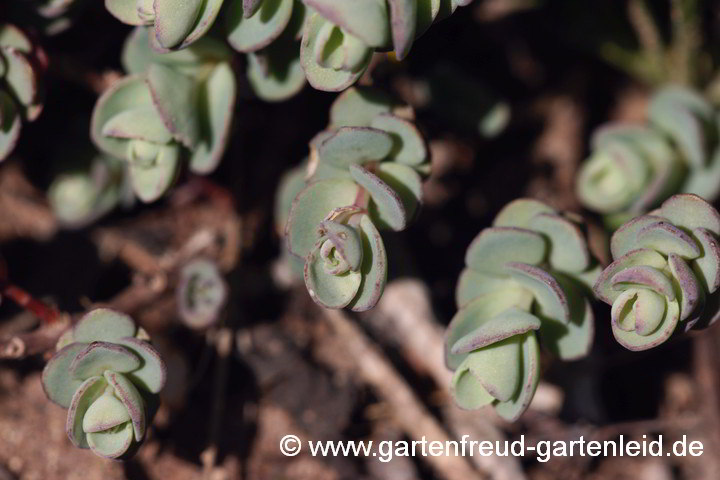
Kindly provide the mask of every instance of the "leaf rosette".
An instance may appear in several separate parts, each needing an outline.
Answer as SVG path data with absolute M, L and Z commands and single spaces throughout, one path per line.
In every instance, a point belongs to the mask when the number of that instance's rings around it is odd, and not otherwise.
M 70 330 L 60 338 L 55 355 L 49 360 L 42 374 L 43 387 L 49 399 L 55 403 L 69 410 L 65 430 L 71 442 L 79 448 L 89 448 L 97 455 L 111 459 L 126 458 L 133 454 L 146 436 L 147 425 L 151 421 L 158 394 L 164 386 L 166 378 L 166 367 L 158 352 L 150 344 L 146 332 L 136 326 L 131 318 L 123 314 L 106 309 L 95 309 L 87 314 Z
M 236 79 L 229 62 L 231 53 L 220 43 L 206 36 L 185 50 L 158 55 L 146 46 L 147 29 L 139 28 L 127 40 L 123 53 L 123 64 L 129 75 L 115 82 L 97 101 L 91 121 L 91 137 L 101 151 L 129 162 L 131 182 L 138 197 L 145 202 L 152 202 L 164 194 L 178 175 L 184 159 L 188 159 L 190 171 L 201 174 L 209 173 L 216 168 L 227 146 L 236 96 Z
M 180 278 L 176 294 L 179 315 L 183 323 L 191 328 L 199 329 L 206 328 L 217 322 L 228 296 L 228 287 L 214 262 L 204 259 L 196 259 L 183 266 L 180 273 Z
M 593 289 L 599 298 L 612 306 L 611 314 L 612 330 L 617 342 L 631 350 L 646 350 L 662 344 L 675 332 L 706 327 L 717 320 L 720 309 L 720 295 L 717 291 L 720 284 L 720 248 L 717 243 L 720 232 L 720 216 L 716 210 L 699 196 L 688 194 L 679 194 L 671 197 L 656 210 L 627 222 L 616 231 L 611 240 L 611 250 L 614 261 L 603 271 Z
M 578 196 L 587 208 L 605 215 L 607 224 L 614 229 L 631 218 L 657 207 L 670 196 L 676 193 L 692 193 L 713 201 L 720 192 L 720 156 L 717 115 L 711 105 L 697 93 L 683 87 L 671 86 L 660 90 L 651 98 L 647 125 L 609 124 L 597 130 L 592 139 L 592 153 L 579 172 L 577 184 Z
M 305 261 L 304 271 L 305 283 L 313 299 L 319 304 L 328 308 L 350 308 L 356 311 L 368 310 L 377 303 L 385 286 L 387 273 L 386 253 L 379 229 L 404 230 L 417 214 L 422 200 L 422 176 L 429 171 L 428 151 L 423 138 L 412 121 L 404 116 L 407 112 L 391 102 L 387 97 L 373 90 L 354 88 L 342 94 L 332 106 L 330 127 L 312 139 L 306 186 L 296 196 L 289 213 L 286 228 L 289 252 Z
M 327 91 L 341 91 L 355 83 L 366 70 L 374 51 L 393 51 L 396 58 L 401 60 L 407 56 L 415 38 L 422 34 L 433 22 L 449 16 L 457 7 L 469 4 L 471 0 L 303 0 L 310 10 L 302 40 L 300 53 L 301 65 L 309 82 L 314 88 Z
M 156 51 L 163 53 L 184 48 L 197 41 L 205 35 L 212 26 L 223 4 L 223 0 L 184 0 L 179 2 L 175 0 L 105 0 L 105 5 L 108 11 L 120 21 L 129 25 L 142 26 L 147 26 L 152 30 L 148 40 Z
M 0 162 L 8 157 L 13 150 L 19 139 L 23 122 L 32 122 L 39 116 L 42 110 L 44 97 L 44 88 L 42 80 L 42 74 L 47 64 L 47 60 L 43 51 L 36 45 L 18 28 L 9 24 L 0 24 Z
M 600 272 L 600 267 L 589 251 L 585 237 L 576 219 L 560 213 L 536 200 L 521 199 L 512 202 L 499 213 L 491 227 L 482 231 L 469 246 L 465 259 L 466 267 L 460 276 L 456 292 L 458 311 L 449 324 L 446 336 L 446 363 L 453 372 L 452 392 L 457 404 L 463 408 L 474 409 L 491 404 L 501 417 L 513 422 L 527 409 L 534 394 L 540 375 L 538 334 L 544 346 L 563 360 L 574 360 L 585 356 L 591 347 L 594 334 L 594 319 L 589 299 L 590 287 Z

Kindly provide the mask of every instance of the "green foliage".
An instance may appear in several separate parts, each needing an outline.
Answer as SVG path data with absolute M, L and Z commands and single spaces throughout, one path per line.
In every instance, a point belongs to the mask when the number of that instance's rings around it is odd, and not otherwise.
M 46 59 L 44 53 L 21 31 L 17 27 L 7 24 L 0 24 L 0 162 L 8 157 L 13 150 L 19 138 L 23 122 L 32 122 L 41 114 L 44 98 L 44 89 L 42 81 L 42 73 L 46 65 Z
M 184 48 L 203 37 L 212 26 L 223 4 L 223 0 L 185 0 L 181 2 L 174 0 L 105 0 L 105 5 L 109 12 L 122 22 L 130 25 L 143 26 L 150 26 L 151 32 L 149 39 L 154 49 L 159 52 L 165 52 Z
M 297 194 L 287 217 L 286 231 L 289 250 L 294 256 L 304 259 L 304 279 L 311 297 L 319 304 L 328 308 L 350 308 L 356 311 L 368 310 L 378 302 L 386 283 L 387 267 L 386 253 L 379 229 L 403 230 L 414 218 L 422 201 L 421 178 L 429 170 L 428 151 L 423 138 L 411 120 L 402 115 L 408 113 L 377 91 L 363 88 L 353 88 L 341 94 L 331 107 L 329 128 L 316 136 L 312 141 L 304 188 Z M 300 188 L 300 175 L 297 171 L 279 193 L 285 198 Z M 279 216 L 285 217 L 285 209 L 278 208 Z
M 458 6 L 470 4 L 467 0 L 303 0 L 310 9 L 301 44 L 300 56 L 302 67 L 309 82 L 315 88 L 328 91 L 340 91 L 355 83 L 367 69 L 373 52 L 392 50 L 399 61 L 407 56 L 414 40 L 423 33 L 433 22 L 449 16 Z
M 590 350 L 594 334 L 594 319 L 589 299 L 590 287 L 600 273 L 600 267 L 590 253 L 583 233 L 575 218 L 557 212 L 547 205 L 534 200 L 520 199 L 512 202 L 499 213 L 492 226 L 480 232 L 468 248 L 465 259 L 466 267 L 461 273 L 456 292 L 456 298 L 459 309 L 449 325 L 446 340 L 446 364 L 455 372 L 452 381 L 452 391 L 457 404 L 469 410 L 492 404 L 498 414 L 507 420 L 514 421 L 526 410 L 534 394 L 540 376 L 537 331 L 544 346 L 562 359 L 573 360 L 585 356 Z
M 305 86 L 305 75 L 300 65 L 299 50 L 299 40 L 302 35 L 308 9 L 300 0 L 235 0 L 229 5 L 227 20 L 228 41 L 234 49 L 248 54 L 248 62 L 247 75 L 254 92 L 262 99 L 270 101 L 279 101 L 291 97 Z
M 190 327 L 199 329 L 208 327 L 217 322 L 222 309 L 227 301 L 228 288 L 215 263 L 204 259 L 196 259 L 183 266 L 180 273 L 180 279 L 176 293 L 179 315 L 184 324 Z
M 604 215 L 609 226 L 613 229 L 633 217 L 647 212 L 675 193 L 693 193 L 712 202 L 720 192 L 720 150 L 718 142 L 719 123 L 713 107 L 694 91 L 681 87 L 671 86 L 657 91 L 650 101 L 647 125 L 608 125 L 597 131 L 592 141 L 592 154 L 583 166 L 577 180 L 578 195 L 585 206 Z
M 720 215 L 712 206 L 696 195 L 680 194 L 671 197 L 658 209 L 628 222 L 617 230 L 611 240 L 611 250 L 614 261 L 603 271 L 594 288 L 598 297 L 612 306 L 612 330 L 618 342 L 630 350 L 645 350 L 663 343 L 676 331 L 686 331 L 692 328 L 704 328 L 717 320 L 720 309 L 720 248 L 717 243 L 720 232 Z
M 59 340 L 56 353 L 47 363 L 42 376 L 43 386 L 49 399 L 60 406 L 69 409 L 66 426 L 66 431 L 71 442 L 79 448 L 89 448 L 97 455 L 108 458 L 128 458 L 144 439 L 147 427 L 153 416 L 153 405 L 166 380 L 166 367 L 160 355 L 148 342 L 147 334 L 126 315 L 106 309 L 95 309 L 87 314 Z
M 191 171 L 202 174 L 209 173 L 216 168 L 226 148 L 234 109 L 236 90 L 236 79 L 230 64 L 230 52 L 221 44 L 208 37 L 203 38 L 185 50 L 164 54 L 154 53 L 147 44 L 148 29 L 137 28 L 127 41 L 123 53 L 123 64 L 129 75 L 114 83 L 97 101 L 91 121 L 91 137 L 100 150 L 108 154 L 128 161 L 132 185 L 138 197 L 145 202 L 153 202 L 165 193 L 179 173 L 183 160 L 187 160 Z
M 92 160 L 89 168 L 67 171 L 55 177 L 48 190 L 48 200 L 55 215 L 63 226 L 67 228 L 81 228 L 100 218 L 120 204 L 130 204 L 134 199 L 129 181 L 127 165 L 124 161 L 103 155 L 99 155 Z

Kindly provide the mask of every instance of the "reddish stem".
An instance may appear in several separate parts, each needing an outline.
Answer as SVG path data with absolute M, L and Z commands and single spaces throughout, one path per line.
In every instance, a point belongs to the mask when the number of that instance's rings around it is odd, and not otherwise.
M 0 265 L 0 297 L 11 299 L 20 306 L 37 316 L 44 324 L 51 324 L 58 320 L 60 314 L 58 310 L 42 301 L 34 298 L 26 291 L 9 283 L 4 280 L 4 271 Z

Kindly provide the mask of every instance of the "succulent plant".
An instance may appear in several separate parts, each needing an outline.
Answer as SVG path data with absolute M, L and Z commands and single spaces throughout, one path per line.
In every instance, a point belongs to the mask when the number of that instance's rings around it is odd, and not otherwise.
M 612 306 L 611 315 L 612 330 L 617 342 L 631 350 L 645 350 L 663 343 L 675 332 L 706 327 L 715 322 L 720 314 L 720 247 L 717 239 L 720 234 L 720 216 L 715 208 L 698 196 L 690 194 L 678 194 L 667 199 L 660 208 L 626 223 L 615 232 L 611 240 L 611 250 L 614 261 L 604 270 L 593 288 L 598 298 Z
M 216 322 L 227 300 L 228 288 L 215 263 L 205 259 L 196 259 L 183 266 L 180 273 L 180 279 L 177 290 L 177 301 L 179 315 L 184 324 L 190 327 L 199 329 L 206 328 Z
M 137 28 L 128 40 L 123 51 L 123 64 L 129 75 L 115 82 L 97 101 L 91 123 L 91 137 L 100 150 L 108 154 L 128 161 L 132 185 L 138 197 L 145 202 L 155 201 L 170 187 L 180 170 L 183 159 L 188 159 L 190 171 L 201 174 L 209 173 L 216 168 L 227 146 L 236 97 L 236 78 L 229 63 L 230 51 L 220 43 L 208 37 L 203 38 L 184 50 L 163 54 L 154 53 L 147 45 L 147 29 Z
M 158 352 L 150 345 L 148 335 L 142 328 L 138 328 L 129 316 L 107 309 L 101 308 L 90 311 L 58 340 L 57 351 L 43 370 L 42 381 L 45 392 L 51 401 L 69 410 L 66 425 L 66 431 L 71 442 L 79 448 L 89 448 L 97 455 L 108 458 L 126 458 L 134 453 L 146 436 L 146 431 L 154 413 L 154 404 L 166 380 L 166 367 Z
M 311 155 L 308 164 L 307 186 L 296 196 L 288 216 L 286 235 L 289 251 L 305 261 L 304 276 L 307 288 L 314 301 L 327 308 L 350 308 L 356 311 L 368 310 L 378 302 L 386 283 L 387 267 L 386 251 L 378 229 L 404 230 L 418 212 L 422 199 L 422 175 L 429 171 L 428 152 L 423 138 L 411 120 L 400 115 L 410 113 L 393 104 L 387 97 L 371 89 L 352 88 L 343 93 L 332 105 L 329 128 L 316 136 L 311 142 Z
M 718 140 L 720 125 L 713 107 L 697 93 L 684 87 L 668 86 L 653 94 L 648 111 L 647 125 L 611 124 L 599 129 L 592 139 L 592 153 L 579 172 L 577 187 L 578 195 L 585 206 L 604 215 L 609 226 L 615 228 L 631 218 L 645 213 L 675 193 L 694 193 L 712 202 L 720 192 L 720 152 Z
M 600 267 L 589 251 L 585 237 L 575 216 L 561 214 L 543 203 L 528 198 L 510 202 L 497 216 L 492 227 L 482 230 L 468 248 L 465 258 L 466 267 L 460 276 L 456 292 L 458 311 L 449 324 L 446 337 L 446 364 L 453 371 L 452 392 L 456 402 L 461 408 L 472 409 L 492 405 L 500 416 L 510 421 L 516 420 L 527 408 L 534 394 L 540 376 L 537 331 L 544 346 L 562 359 L 573 360 L 585 356 L 591 347 L 594 334 L 594 317 L 589 299 L 591 286 L 600 273 Z
M 48 200 L 53 211 L 61 224 L 67 228 L 81 228 L 95 221 L 109 212 L 120 204 L 130 205 L 134 199 L 129 181 L 127 165 L 124 161 L 103 155 L 98 155 L 92 161 L 89 168 L 69 171 L 62 173 L 55 178 L 48 189 Z
M 270 101 L 284 100 L 296 94 L 305 84 L 305 75 L 300 65 L 299 50 L 299 42 L 306 19 L 307 9 L 300 0 L 234 0 L 229 6 L 227 19 L 228 41 L 235 50 L 248 54 L 247 76 L 254 91 L 260 98 Z
M 316 89 L 331 91 L 343 90 L 356 82 L 368 67 L 373 52 L 392 50 L 396 58 L 400 60 L 406 57 L 415 38 L 421 35 L 433 22 L 449 16 L 459 6 L 469 5 L 470 0 L 303 0 L 311 10 L 303 35 L 300 52 L 301 64 L 309 83 Z
M 108 11 L 119 20 L 124 23 L 137 26 L 149 26 L 151 30 L 149 38 L 153 49 L 159 52 L 165 52 L 185 48 L 203 37 L 212 26 L 223 4 L 223 0 L 185 0 L 179 2 L 175 0 L 105 0 L 105 5 Z
M 13 150 L 19 138 L 23 122 L 32 122 L 41 114 L 44 98 L 44 90 L 42 82 L 42 73 L 47 65 L 47 60 L 43 51 L 36 45 L 17 27 L 7 24 L 0 24 L 0 162 L 8 157 Z

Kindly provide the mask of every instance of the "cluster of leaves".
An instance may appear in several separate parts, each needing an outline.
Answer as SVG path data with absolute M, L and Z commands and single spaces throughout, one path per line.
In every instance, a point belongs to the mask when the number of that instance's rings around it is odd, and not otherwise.
M 179 315 L 183 323 L 191 328 L 198 329 L 206 328 L 216 322 L 227 300 L 228 294 L 228 288 L 215 263 L 205 259 L 196 259 L 183 266 L 181 272 L 176 294 Z
M 720 192 L 720 124 L 717 120 L 717 114 L 710 103 L 694 91 L 678 86 L 668 86 L 653 94 L 649 107 L 647 125 L 612 124 L 599 128 L 592 140 L 592 154 L 583 166 L 577 178 L 577 190 L 580 199 L 586 207 L 604 215 L 608 226 L 615 228 L 632 217 L 643 214 L 659 205 L 674 193 L 694 193 L 712 202 Z
M 547 205 L 534 200 L 520 199 L 509 203 L 495 218 L 493 226 L 482 231 L 469 246 L 465 259 L 466 267 L 460 277 L 456 292 L 456 299 L 459 309 L 449 325 L 446 340 L 446 364 L 454 373 L 451 390 L 456 401 L 463 408 L 474 409 L 493 404 L 497 414 L 513 422 L 526 410 L 535 392 L 540 375 L 538 333 L 543 345 L 562 359 L 573 360 L 586 355 L 591 347 L 594 334 L 594 319 L 590 301 L 590 288 L 600 273 L 600 267 L 591 254 L 577 218 L 559 213 Z
M 304 260 L 304 279 L 311 297 L 319 304 L 328 308 L 350 308 L 358 312 L 370 309 L 377 303 L 384 289 L 387 273 L 387 255 L 378 229 L 404 230 L 418 212 L 422 199 L 422 178 L 429 170 L 428 151 L 424 140 L 411 119 L 412 112 L 397 106 L 388 98 L 376 91 L 363 88 L 352 88 L 340 95 L 331 107 L 329 127 L 311 140 L 311 153 L 304 181 L 289 182 L 290 191 L 304 185 L 293 201 L 287 220 L 286 235 L 290 253 Z
M 129 180 L 127 162 L 104 155 L 97 155 L 91 162 L 88 168 L 71 170 L 62 173 L 53 179 L 47 194 L 50 205 L 56 217 L 62 226 L 68 228 L 82 228 L 95 221 L 119 205 L 131 206 L 135 199 Z
M 130 25 L 147 26 L 151 29 L 150 44 L 155 51 L 164 53 L 185 48 L 202 38 L 212 28 L 225 2 L 227 39 L 234 49 L 248 54 L 248 78 L 256 93 L 265 100 L 282 100 L 294 95 L 304 86 L 306 78 L 314 88 L 329 91 L 340 91 L 355 83 L 366 70 L 374 51 L 393 51 L 398 59 L 405 58 L 415 38 L 422 34 L 434 21 L 447 17 L 459 6 L 469 4 L 471 0 L 228 0 L 191 0 L 178 3 L 172 0 L 105 0 L 106 7 L 119 20 Z
M 7 24 L 0 24 L 0 162 L 8 157 L 13 150 L 19 138 L 23 122 L 30 122 L 36 119 L 41 113 L 44 99 L 44 91 L 42 79 L 42 74 L 47 65 L 47 60 L 43 51 L 27 36 L 15 26 Z
M 617 341 L 630 350 L 645 350 L 663 343 L 676 331 L 686 331 L 692 328 L 703 328 L 715 322 L 720 315 L 720 247 L 718 243 L 720 232 L 720 214 L 708 203 L 696 195 L 680 194 L 667 199 L 659 209 L 628 222 L 615 232 L 611 240 L 611 249 L 614 261 L 603 271 L 594 288 L 598 298 L 612 306 L 611 314 L 612 330 Z
M 148 29 L 139 26 L 127 40 L 122 55 L 123 66 L 129 74 L 113 84 L 97 101 L 91 120 L 91 138 L 103 153 L 128 161 L 131 184 L 138 198 L 146 202 L 154 201 L 167 191 L 180 171 L 184 160 L 188 162 L 190 171 L 202 174 L 209 173 L 216 168 L 226 148 L 234 109 L 236 90 L 236 79 L 230 64 L 230 52 L 223 44 L 205 36 L 186 49 L 160 55 L 149 48 Z
M 106 309 L 95 309 L 88 313 L 60 338 L 57 345 L 57 351 L 45 367 L 42 377 L 43 386 L 49 399 L 55 403 L 69 410 L 66 425 L 66 431 L 71 442 L 79 448 L 89 448 L 97 455 L 108 458 L 126 458 L 134 453 L 145 437 L 147 426 L 153 416 L 157 401 L 157 394 L 163 388 L 166 378 L 166 367 L 158 352 L 150 345 L 147 333 L 136 325 L 129 316 Z

